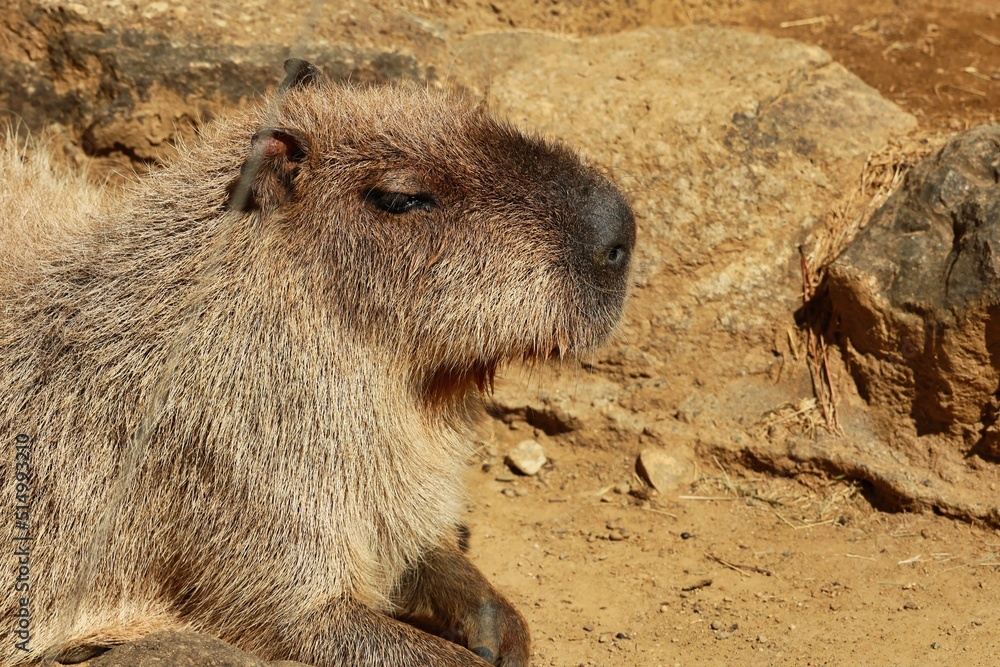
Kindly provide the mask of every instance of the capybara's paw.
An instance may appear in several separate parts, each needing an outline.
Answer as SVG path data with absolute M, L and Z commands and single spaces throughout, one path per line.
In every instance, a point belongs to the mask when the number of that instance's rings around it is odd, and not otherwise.
M 528 667 L 530 652 L 530 637 L 526 622 L 513 605 L 500 595 L 481 604 L 474 614 L 468 628 L 468 649 L 491 664 L 504 667 Z

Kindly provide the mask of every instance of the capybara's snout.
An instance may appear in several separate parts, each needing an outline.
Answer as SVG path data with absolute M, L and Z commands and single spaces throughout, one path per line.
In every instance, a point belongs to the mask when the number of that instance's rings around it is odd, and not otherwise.
M 623 286 L 629 270 L 635 239 L 635 220 L 631 209 L 619 191 L 603 179 L 590 188 L 582 204 L 579 220 L 579 242 L 578 250 L 585 266 L 589 268 L 597 282 L 610 289 L 619 285 Z

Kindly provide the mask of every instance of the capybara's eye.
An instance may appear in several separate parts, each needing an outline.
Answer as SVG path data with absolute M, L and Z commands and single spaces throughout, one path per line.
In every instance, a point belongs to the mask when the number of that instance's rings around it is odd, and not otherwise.
M 365 200 L 386 212 L 394 214 L 402 214 L 413 209 L 428 210 L 437 204 L 431 195 L 424 193 L 413 194 L 409 193 L 385 191 L 375 188 L 367 192 Z

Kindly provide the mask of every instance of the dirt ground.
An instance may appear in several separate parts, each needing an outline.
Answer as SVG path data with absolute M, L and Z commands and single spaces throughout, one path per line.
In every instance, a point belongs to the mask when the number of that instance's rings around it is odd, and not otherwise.
M 704 461 L 694 486 L 647 499 L 620 491 L 643 488 L 634 473 L 635 451 L 608 451 L 549 437 L 525 424 L 494 423 L 478 467 L 470 473 L 472 556 L 525 613 L 533 630 L 536 665 L 995 665 L 1000 647 L 996 598 L 1000 583 L 1000 537 L 992 530 L 933 516 L 875 512 L 851 483 L 821 478 L 774 479 Z M 578 34 L 604 33 L 646 25 L 707 24 L 749 29 L 820 45 L 857 75 L 918 118 L 924 130 L 949 132 L 996 120 L 1000 103 L 1000 5 L 990 1 L 776 1 L 594 2 L 507 0 L 455 2 L 409 0 L 409 12 L 477 33 L 503 25 Z M 501 459 L 507 448 L 528 436 L 543 442 L 552 460 L 538 478 L 511 477 Z
M 996 665 L 1000 651 L 997 596 L 1000 592 L 1000 536 L 994 530 L 929 514 L 888 514 L 874 510 L 854 483 L 821 477 L 773 478 L 708 460 L 700 460 L 695 483 L 670 494 L 650 494 L 634 473 L 639 442 L 630 447 L 582 445 L 571 435 L 549 436 L 523 422 L 487 422 L 480 455 L 469 471 L 471 556 L 527 616 L 534 638 L 534 665 Z M 605 34 L 645 26 L 718 25 L 793 38 L 826 48 L 836 60 L 912 114 L 927 132 L 949 132 L 996 120 L 1000 112 L 1000 3 L 993 0 L 438 0 L 345 2 L 344 7 L 373 7 L 386 16 L 401 12 L 459 36 L 510 28 L 582 35 Z M 536 439 L 546 447 L 550 463 L 535 477 L 512 476 L 502 460 L 508 448 L 527 437 Z M 175 3 L 215 18 L 222 33 L 233 4 L 224 0 Z M 268 4 L 254 0 L 239 18 L 267 28 Z M 378 39 L 360 20 L 356 27 L 358 41 Z

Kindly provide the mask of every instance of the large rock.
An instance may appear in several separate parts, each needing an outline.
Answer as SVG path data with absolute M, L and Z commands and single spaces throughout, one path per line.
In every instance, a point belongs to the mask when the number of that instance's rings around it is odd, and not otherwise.
M 1000 126 L 986 126 L 961 134 L 909 172 L 902 188 L 890 198 L 851 245 L 828 269 L 829 296 L 846 358 L 864 396 L 903 425 L 911 424 L 917 435 L 948 434 L 965 453 L 971 448 L 997 459 L 1000 454 L 996 422 L 1000 405 L 997 396 L 1000 383 Z
M 369 7 L 358 6 L 352 14 L 340 13 L 312 23 L 301 12 L 262 3 L 247 3 L 225 14 L 203 4 L 189 3 L 70 3 L 41 0 L 18 0 L 0 12 L 0 28 L 6 39 L 0 41 L 0 106 L 35 132 L 57 122 L 91 157 L 118 154 L 136 163 L 157 161 L 170 154 L 174 142 L 192 137 L 194 129 L 207 119 L 245 101 L 280 82 L 282 61 L 293 55 L 313 60 L 333 79 L 360 82 L 434 78 L 434 71 L 420 63 L 420 57 L 440 52 L 443 44 L 430 28 L 397 13 L 390 16 Z
M 1000 335 L 996 326 L 1000 293 L 995 255 L 1000 237 L 1000 127 L 983 127 L 957 136 L 907 174 L 903 185 L 873 215 L 867 226 L 828 268 L 826 284 L 810 307 L 817 316 L 813 321 L 837 346 L 829 350 L 832 368 L 843 358 L 850 375 L 843 374 L 839 387 L 842 435 L 794 436 L 762 444 L 751 441 L 738 451 L 755 466 L 787 474 L 810 472 L 837 474 L 862 482 L 861 489 L 872 503 L 885 509 L 925 510 L 1000 527 L 1000 503 L 995 490 L 996 463 L 1000 455 L 997 388 L 1000 383 Z

